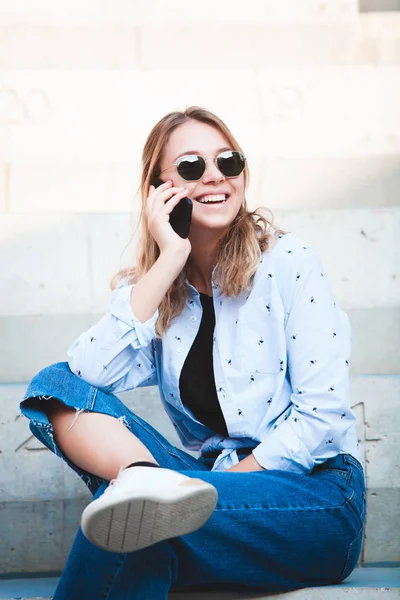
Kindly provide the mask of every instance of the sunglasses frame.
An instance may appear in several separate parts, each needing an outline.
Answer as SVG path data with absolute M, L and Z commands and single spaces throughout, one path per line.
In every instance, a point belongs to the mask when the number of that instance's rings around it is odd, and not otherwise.
M 246 167 L 246 157 L 240 151 L 234 150 L 226 150 L 221 152 L 216 156 L 203 157 L 199 155 L 193 154 L 188 154 L 181 157 L 177 161 L 177 163 L 175 163 L 169 167 L 161 171 L 158 176 L 170 169 L 174 167 L 178 170 L 178 174 L 186 181 L 199 181 L 204 174 L 206 167 L 206 161 L 211 159 L 223 176 L 229 179 L 240 176 L 239 175 L 243 172 Z M 217 162 L 220 157 L 227 152 L 238 153 L 243 159 L 243 168 L 238 175 L 228 176 L 223 173 L 219 167 Z M 190 156 L 190 157 L 194 156 L 204 161 L 204 169 L 202 173 L 199 178 L 195 179 L 185 179 L 179 172 L 178 168 L 180 164 L 183 160 Z

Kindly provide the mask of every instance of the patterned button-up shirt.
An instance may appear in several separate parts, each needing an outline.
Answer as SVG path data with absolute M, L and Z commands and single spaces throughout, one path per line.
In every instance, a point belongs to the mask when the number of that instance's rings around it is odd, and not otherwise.
M 263 468 L 309 473 L 315 466 L 340 453 L 349 453 L 361 462 L 355 418 L 350 406 L 349 385 L 350 350 L 350 327 L 347 315 L 336 303 L 331 287 L 316 252 L 292 234 L 284 234 L 262 255 L 251 290 L 234 297 L 225 297 L 219 289 L 213 273 L 212 287 L 216 322 L 213 339 L 213 361 L 216 390 L 230 437 L 218 435 L 196 419 L 180 398 L 179 379 L 185 360 L 198 332 L 202 315 L 199 292 L 187 280 L 188 298 L 183 312 L 174 319 L 162 339 L 156 338 L 155 331 L 158 309 L 144 324 L 134 315 L 130 303 L 131 286 L 123 282 L 112 294 L 110 310 L 94 325 L 74 342 L 68 350 L 69 365 L 72 371 L 92 385 L 108 392 L 117 393 L 145 386 L 158 385 L 162 403 L 184 446 L 189 450 L 220 451 L 212 470 L 224 470 L 238 463 L 237 448 L 253 446 L 253 455 Z

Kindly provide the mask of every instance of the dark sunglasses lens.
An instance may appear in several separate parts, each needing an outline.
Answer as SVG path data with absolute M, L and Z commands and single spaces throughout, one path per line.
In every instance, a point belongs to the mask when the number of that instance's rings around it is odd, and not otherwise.
M 217 164 L 220 171 L 227 177 L 234 177 L 239 175 L 243 170 L 245 166 L 245 160 L 243 156 L 240 152 L 234 151 L 227 151 L 220 154 L 217 159 Z
M 203 158 L 199 156 L 195 155 L 188 155 L 179 159 L 177 166 L 177 170 L 180 176 L 184 179 L 188 181 L 192 181 L 199 180 L 202 176 L 205 170 L 205 162 Z

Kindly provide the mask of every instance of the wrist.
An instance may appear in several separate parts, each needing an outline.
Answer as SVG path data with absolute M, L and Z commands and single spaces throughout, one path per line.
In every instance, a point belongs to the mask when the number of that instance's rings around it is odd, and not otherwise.
M 235 465 L 226 471 L 233 472 L 253 472 L 266 470 L 261 466 L 255 458 L 253 454 L 251 454 L 245 458 Z
M 181 246 L 169 246 L 169 247 L 160 252 L 160 258 L 167 261 L 180 262 L 184 266 L 186 262 L 188 257 L 188 253 L 186 249 Z

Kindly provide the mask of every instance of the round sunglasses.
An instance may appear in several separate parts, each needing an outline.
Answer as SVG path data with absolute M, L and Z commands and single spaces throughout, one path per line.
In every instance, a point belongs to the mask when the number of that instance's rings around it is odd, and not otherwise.
M 243 154 L 237 151 L 223 151 L 215 157 L 207 157 L 206 159 L 198 155 L 191 154 L 180 157 L 175 164 L 160 172 L 159 175 L 175 166 L 181 177 L 187 181 L 198 181 L 203 175 L 206 168 L 206 160 L 211 159 L 223 175 L 228 178 L 236 177 L 240 175 L 244 169 L 246 159 Z

